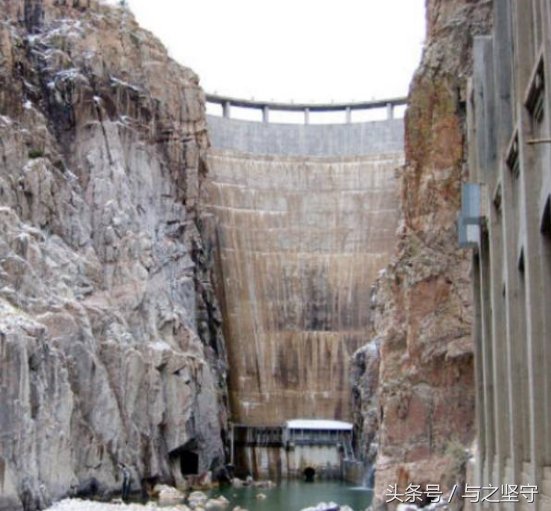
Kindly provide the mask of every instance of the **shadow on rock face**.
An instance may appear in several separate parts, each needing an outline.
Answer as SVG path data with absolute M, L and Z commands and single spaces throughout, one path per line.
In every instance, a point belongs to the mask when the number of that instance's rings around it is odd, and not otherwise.
M 99 496 L 100 485 L 96 478 L 90 478 L 80 483 L 76 490 L 75 495 L 79 498 L 90 498 Z

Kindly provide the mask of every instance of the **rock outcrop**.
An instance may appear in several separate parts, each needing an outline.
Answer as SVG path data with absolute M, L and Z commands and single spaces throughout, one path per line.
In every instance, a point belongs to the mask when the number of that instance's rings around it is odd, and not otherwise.
M 371 341 L 356 351 L 352 358 L 351 369 L 352 391 L 352 406 L 354 413 L 354 451 L 359 454 L 368 471 L 364 476 L 364 481 L 371 485 L 369 472 L 373 473 L 372 468 L 375 462 L 378 450 L 379 409 L 378 396 L 380 360 L 380 339 L 376 337 Z
M 457 481 L 464 455 L 463 447 L 474 437 L 474 398 L 473 353 L 470 334 L 472 312 L 468 257 L 458 249 L 456 219 L 460 204 L 460 184 L 468 173 L 465 148 L 465 110 L 467 78 L 472 66 L 471 52 L 473 35 L 488 33 L 491 22 L 491 2 L 484 0 L 428 0 L 427 5 L 428 37 L 421 65 L 412 82 L 406 119 L 406 164 L 401 175 L 401 217 L 397 252 L 385 273 L 378 281 L 373 300 L 373 336 L 380 338 L 379 386 L 375 395 L 369 385 L 364 386 L 364 394 L 371 404 L 360 401 L 364 409 L 364 436 L 378 434 L 376 494 L 382 502 L 388 485 L 398 484 L 403 491 L 408 484 L 441 484 L 444 491 Z M 373 427 L 373 418 L 365 415 L 378 407 L 378 416 Z M 364 377 L 357 382 L 357 393 L 361 394 Z
M 188 470 L 204 471 L 222 462 L 226 418 L 225 351 L 219 327 L 221 319 L 211 285 L 209 240 L 203 228 L 202 185 L 207 171 L 204 156 L 208 143 L 204 113 L 204 99 L 195 74 L 171 61 L 161 43 L 138 26 L 127 10 L 106 7 L 93 0 L 2 0 L 0 12 L 0 509 L 36 509 L 63 495 L 87 492 L 105 493 L 121 487 L 117 463 L 124 462 L 132 472 L 134 490 L 146 479 L 176 482 Z

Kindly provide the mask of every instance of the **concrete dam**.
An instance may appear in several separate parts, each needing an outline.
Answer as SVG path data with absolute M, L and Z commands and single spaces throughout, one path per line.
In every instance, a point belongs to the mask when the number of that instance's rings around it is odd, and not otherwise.
M 241 427 L 270 428 L 292 419 L 351 420 L 350 402 L 349 361 L 354 352 L 367 342 L 365 328 L 369 319 L 371 285 L 388 262 L 395 240 L 398 213 L 397 171 L 403 163 L 403 119 L 393 118 L 392 109 L 401 100 L 351 105 L 271 105 L 209 97 L 209 101 L 223 103 L 223 116 L 208 115 L 211 146 L 209 157 L 208 202 L 215 226 L 218 292 L 224 318 L 230 368 L 229 387 L 233 421 Z M 339 124 L 310 124 L 310 112 L 316 109 L 341 110 L 346 122 Z M 300 124 L 269 123 L 269 109 L 303 111 L 305 123 Z M 384 108 L 388 111 L 383 121 L 350 122 L 353 107 L 369 109 Z M 228 113 L 235 104 L 261 110 L 264 122 L 234 119 Z M 274 465 L 267 460 L 256 465 Z

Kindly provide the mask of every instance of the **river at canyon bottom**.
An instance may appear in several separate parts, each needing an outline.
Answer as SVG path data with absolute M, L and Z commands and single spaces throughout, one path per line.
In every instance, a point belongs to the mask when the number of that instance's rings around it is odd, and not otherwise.
M 313 507 L 322 502 L 334 502 L 342 506 L 347 505 L 355 511 L 363 511 L 370 505 L 372 498 L 372 491 L 366 488 L 354 487 L 346 483 L 334 482 L 321 482 L 307 483 L 299 481 L 283 481 L 276 487 L 269 489 L 247 487 L 238 489 L 229 486 L 224 488 L 207 492 L 208 498 L 215 498 L 224 495 L 230 502 L 226 509 L 229 511 L 238 506 L 249 511 L 299 511 L 308 507 Z M 138 502 L 126 504 L 104 503 L 97 501 L 74 499 L 66 499 L 53 505 L 46 511 L 178 511 L 183 508 L 174 503 L 166 506 L 161 506 L 154 501 L 150 501 L 144 504 Z M 264 494 L 267 498 L 261 499 L 257 498 L 257 494 Z
M 299 511 L 304 508 L 314 506 L 321 502 L 334 502 L 342 506 L 347 505 L 355 511 L 363 511 L 371 504 L 373 492 L 366 488 L 355 487 L 345 483 L 332 481 L 308 483 L 297 481 L 282 481 L 279 485 L 271 489 L 246 488 L 236 489 L 231 487 L 225 488 L 220 491 L 231 503 L 230 510 L 235 506 L 240 506 L 250 511 Z M 266 500 L 259 500 L 255 497 L 260 493 L 266 494 Z

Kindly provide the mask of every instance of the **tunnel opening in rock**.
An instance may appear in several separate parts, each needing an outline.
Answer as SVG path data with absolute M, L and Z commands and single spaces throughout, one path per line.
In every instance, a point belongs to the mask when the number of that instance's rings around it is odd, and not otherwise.
M 315 478 L 316 473 L 315 469 L 311 467 L 307 467 L 303 472 L 303 475 L 306 482 L 313 482 Z
M 192 440 L 193 441 L 188 442 L 182 446 L 174 450 L 170 454 L 171 464 L 179 468 L 182 476 L 195 475 L 199 474 L 199 462 L 198 447 L 196 442 Z
M 184 450 L 180 455 L 180 466 L 182 475 L 193 475 L 198 474 L 199 464 L 199 457 L 197 453 L 190 451 Z

